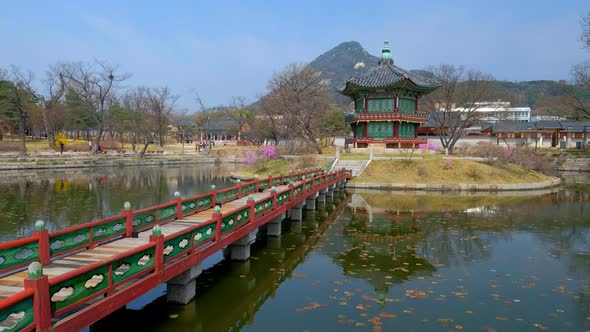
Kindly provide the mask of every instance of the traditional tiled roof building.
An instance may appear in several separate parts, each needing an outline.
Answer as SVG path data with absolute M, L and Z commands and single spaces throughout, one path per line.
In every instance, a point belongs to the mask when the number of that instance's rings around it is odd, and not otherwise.
M 420 97 L 431 92 L 440 87 L 439 82 L 414 74 L 395 65 L 387 41 L 384 46 L 379 64 L 360 77 L 348 80 L 341 93 L 353 99 L 355 104 L 355 112 L 346 115 L 346 121 L 351 125 L 354 136 L 353 142 L 356 147 L 367 147 L 371 145 L 380 145 L 389 148 L 412 147 L 426 142 L 426 138 L 417 138 L 417 127 L 428 120 L 428 114 L 419 111 L 419 103 Z

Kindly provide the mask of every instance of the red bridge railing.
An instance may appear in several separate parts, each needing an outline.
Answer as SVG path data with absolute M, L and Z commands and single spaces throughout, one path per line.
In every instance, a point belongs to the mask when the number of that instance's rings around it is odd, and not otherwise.
M 149 242 L 103 261 L 93 263 L 52 278 L 45 276 L 35 279 L 26 279 L 24 290 L 0 302 L 0 325 L 7 331 L 32 330 L 35 326 L 39 330 L 48 330 L 52 325 L 52 318 L 62 318 L 53 328 L 57 331 L 81 328 L 105 316 L 117 308 L 161 283 L 166 281 L 248 233 L 306 198 L 307 194 L 352 177 L 351 171 L 343 169 L 325 174 L 320 168 L 291 174 L 254 180 L 225 189 L 184 199 L 177 197 L 171 202 L 135 211 L 125 210 L 123 214 L 49 233 L 45 230 L 38 230 L 29 238 L 16 240 L 0 245 L 0 255 L 4 257 L 11 253 L 29 250 L 34 253 L 6 268 L 2 272 L 14 270 L 38 259 L 42 265 L 49 263 L 51 258 L 94 246 L 124 236 L 128 236 L 129 230 L 138 231 L 184 216 L 214 207 L 216 203 L 229 201 L 274 185 L 289 184 L 288 188 L 279 191 L 273 189 L 270 196 L 257 200 L 249 199 L 246 205 L 224 213 L 217 209 L 210 220 L 166 236 L 159 234 L 159 228 L 153 228 Z M 93 303 L 104 301 L 110 301 L 108 306 L 93 307 Z M 72 315 L 65 314 L 84 305 L 88 306 Z M 59 248 L 55 245 L 51 247 L 57 241 L 64 241 Z M 290 181 L 300 181 L 297 185 Z

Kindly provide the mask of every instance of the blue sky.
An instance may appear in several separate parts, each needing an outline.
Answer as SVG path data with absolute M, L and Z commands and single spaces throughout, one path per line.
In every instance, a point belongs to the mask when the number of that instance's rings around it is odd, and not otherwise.
M 357 40 L 372 54 L 379 55 L 383 40 L 389 40 L 395 62 L 405 69 L 418 69 L 442 63 L 462 64 L 489 73 L 501 80 L 571 79 L 571 66 L 590 58 L 590 52 L 583 50 L 577 39 L 581 31 L 579 22 L 581 15 L 590 11 L 590 2 L 573 0 L 551 1 L 539 0 L 497 1 L 344 1 L 224 1 L 60 1 L 4 0 L 0 5 L 0 35 L 2 39 L 0 68 L 13 64 L 33 71 L 41 78 L 48 65 L 60 61 L 87 61 L 96 58 L 120 65 L 121 69 L 134 75 L 125 85 L 168 86 L 181 97 L 177 106 L 196 109 L 192 92 L 197 89 L 207 106 L 228 104 L 234 96 L 246 96 L 253 102 L 257 96 L 266 92 L 266 84 L 273 73 L 294 62 L 308 62 L 341 42 Z

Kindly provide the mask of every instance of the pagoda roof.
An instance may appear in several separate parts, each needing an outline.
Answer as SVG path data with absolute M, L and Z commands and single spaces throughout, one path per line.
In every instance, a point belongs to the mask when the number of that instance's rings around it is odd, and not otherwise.
M 418 75 L 403 69 L 395 65 L 390 53 L 388 42 L 385 42 L 381 58 L 378 65 L 370 69 L 360 77 L 354 77 L 348 80 L 340 92 L 345 95 L 351 95 L 357 90 L 392 88 L 399 87 L 405 89 L 428 93 L 433 91 L 442 85 L 435 80 Z

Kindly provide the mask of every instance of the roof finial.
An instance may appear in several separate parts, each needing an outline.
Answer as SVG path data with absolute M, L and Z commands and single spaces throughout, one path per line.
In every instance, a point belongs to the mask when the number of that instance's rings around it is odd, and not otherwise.
M 393 59 L 390 50 L 388 41 L 384 41 L 384 47 L 383 45 L 381 60 L 380 58 L 379 64 L 393 64 Z

